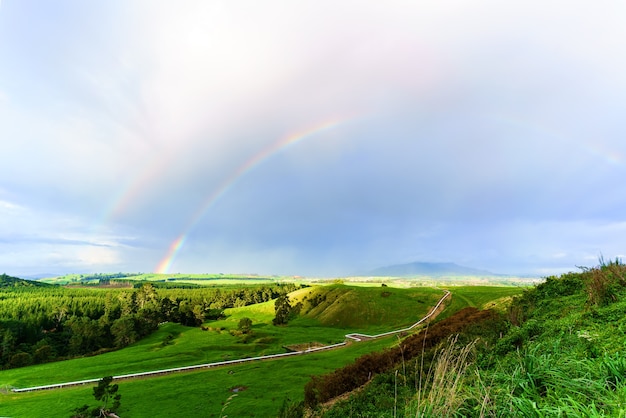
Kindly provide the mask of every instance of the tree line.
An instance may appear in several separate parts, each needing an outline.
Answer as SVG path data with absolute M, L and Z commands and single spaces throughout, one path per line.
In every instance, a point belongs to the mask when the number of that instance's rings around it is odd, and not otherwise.
M 159 323 L 167 321 L 189 326 L 200 326 L 205 320 L 216 319 L 222 316 L 224 309 L 268 301 L 297 288 L 297 284 L 286 284 L 251 286 L 234 289 L 204 288 L 194 289 L 156 289 L 151 283 L 144 283 L 141 287 L 133 289 L 100 289 L 70 288 L 55 286 L 30 286 L 26 280 L 23 286 L 8 276 L 0 276 L 0 367 L 6 369 L 70 358 L 77 356 L 96 354 L 124 347 L 148 335 L 156 329 Z M 2 282 L 11 282 L 11 286 L 3 287 Z

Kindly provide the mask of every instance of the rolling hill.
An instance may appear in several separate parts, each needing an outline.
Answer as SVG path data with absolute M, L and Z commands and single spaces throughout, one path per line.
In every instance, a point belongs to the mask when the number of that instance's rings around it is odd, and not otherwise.
M 45 287 L 51 285 L 41 282 L 27 280 L 14 277 L 4 274 L 0 275 L 0 288 L 13 287 Z
M 292 293 L 293 304 L 302 303 L 300 315 L 304 317 L 317 320 L 325 326 L 339 327 L 351 329 L 363 329 L 368 326 L 374 329 L 412 324 L 416 319 L 425 315 L 431 307 L 435 305 L 444 292 L 439 290 L 426 288 L 412 289 L 405 289 L 389 287 L 363 287 L 340 285 L 329 285 L 302 289 Z

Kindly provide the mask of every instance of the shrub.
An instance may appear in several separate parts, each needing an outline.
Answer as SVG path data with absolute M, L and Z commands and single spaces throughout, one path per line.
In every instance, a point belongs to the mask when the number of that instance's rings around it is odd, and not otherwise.
M 278 418 L 302 418 L 304 415 L 304 401 L 296 402 L 288 398 L 284 400 L 278 413 Z
M 606 263 L 601 256 L 599 266 L 589 269 L 583 269 L 583 274 L 585 278 L 585 288 L 587 295 L 587 301 L 588 305 L 597 306 L 605 306 L 617 300 L 618 293 L 621 293 L 626 285 L 626 266 L 618 259 Z
M 9 367 L 13 367 L 14 368 L 26 366 L 32 364 L 33 360 L 31 355 L 27 353 L 23 352 L 19 352 L 11 356 L 9 363 Z
M 252 321 L 249 317 L 245 317 L 240 319 L 238 326 L 238 328 L 242 333 L 246 334 L 250 332 L 252 328 Z

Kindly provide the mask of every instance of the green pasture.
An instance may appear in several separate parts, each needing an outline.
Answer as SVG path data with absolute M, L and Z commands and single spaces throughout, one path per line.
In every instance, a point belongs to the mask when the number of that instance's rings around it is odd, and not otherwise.
M 303 388 L 312 375 L 327 373 L 348 363 L 362 355 L 397 343 L 395 336 L 383 339 L 351 345 L 345 348 L 318 353 L 275 360 L 262 361 L 201 371 L 180 373 L 146 379 L 131 380 L 118 382 L 122 396 L 122 407 L 118 414 L 125 418 L 152 417 L 221 417 L 225 415 L 232 417 L 275 417 L 285 398 L 300 401 L 303 397 Z M 86 404 L 94 404 L 91 389 L 95 384 L 80 387 L 18 394 L 0 394 L 0 416 L 25 417 L 69 417 L 73 408 Z M 234 393 L 233 388 L 242 388 L 224 409 L 224 404 Z
M 368 333 L 378 333 L 409 326 L 427 314 L 443 295 L 443 291 L 439 289 L 425 288 L 398 288 L 390 286 L 369 287 L 338 285 L 308 288 L 297 291 L 293 294 L 294 302 L 302 302 L 304 309 L 296 324 L 307 319 L 315 319 L 325 326 L 334 327 Z M 322 300 L 319 304 L 309 309 L 307 302 L 315 299 Z
M 489 308 L 504 309 L 513 296 L 521 295 L 526 288 L 514 286 L 449 286 L 444 289 L 451 291 L 452 296 L 451 301 L 447 303 L 447 309 L 440 315 L 440 319 L 446 318 L 455 312 L 466 307 L 475 307 L 481 309 Z
M 199 328 L 192 328 L 170 323 L 164 324 L 152 335 L 124 349 L 100 355 L 0 371 L 0 387 L 26 387 L 96 378 L 108 375 L 117 375 L 185 366 L 285 352 L 284 345 L 314 342 L 329 344 L 343 341 L 345 332 L 339 329 L 331 329 L 320 327 L 302 327 L 298 326 L 278 327 L 253 320 L 253 337 L 246 344 L 241 337 L 231 335 L 228 329 L 236 329 L 238 322 L 237 317 L 206 324 L 215 330 L 204 331 Z M 170 334 L 172 339 L 168 341 Z
M 298 280 L 292 276 L 267 276 L 245 275 L 202 274 L 186 274 L 180 273 L 170 274 L 148 273 L 139 273 L 110 278 L 111 282 L 120 281 L 145 281 L 191 283 L 207 286 L 222 285 L 246 285 L 273 284 L 288 281 L 293 282 Z M 93 275 L 73 274 L 63 276 L 39 279 L 39 281 L 51 284 L 65 285 L 74 284 L 97 284 L 99 279 L 106 279 L 106 276 L 97 274 Z

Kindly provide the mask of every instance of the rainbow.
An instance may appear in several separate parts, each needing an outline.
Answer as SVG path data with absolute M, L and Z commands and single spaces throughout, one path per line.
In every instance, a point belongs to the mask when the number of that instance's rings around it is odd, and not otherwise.
M 193 215 L 183 231 L 170 245 L 166 254 L 158 264 L 154 272 L 163 274 L 168 272 L 172 264 L 188 239 L 189 235 L 215 203 L 235 185 L 239 179 L 245 176 L 246 174 L 271 156 L 292 145 L 322 132 L 332 129 L 348 120 L 350 118 L 337 118 L 287 135 L 252 157 L 247 161 L 236 169 L 232 174 L 219 185 L 213 193 L 208 196 L 200 207 Z
M 102 213 L 98 225 L 103 225 L 126 211 L 132 204 L 135 199 L 140 195 L 141 191 L 146 189 L 153 181 L 167 169 L 175 155 L 176 151 L 171 149 L 157 157 L 151 159 L 149 163 L 144 165 L 140 171 L 140 174 L 127 183 L 122 187 Z
M 592 155 L 609 165 L 622 166 L 626 163 L 626 156 L 618 150 L 613 150 L 608 148 L 599 141 L 590 139 L 588 140 L 577 140 L 566 136 L 561 132 L 554 129 L 545 124 L 535 122 L 512 115 L 491 113 L 483 115 L 489 120 L 501 123 L 530 132 L 539 134 L 561 142 L 564 146 L 571 147 L 575 147 L 583 153 Z
M 616 150 L 612 150 L 608 149 L 600 143 L 595 141 L 591 142 L 591 141 L 583 145 L 592 154 L 602 159 L 609 164 L 618 166 L 623 165 L 626 160 L 623 154 Z

